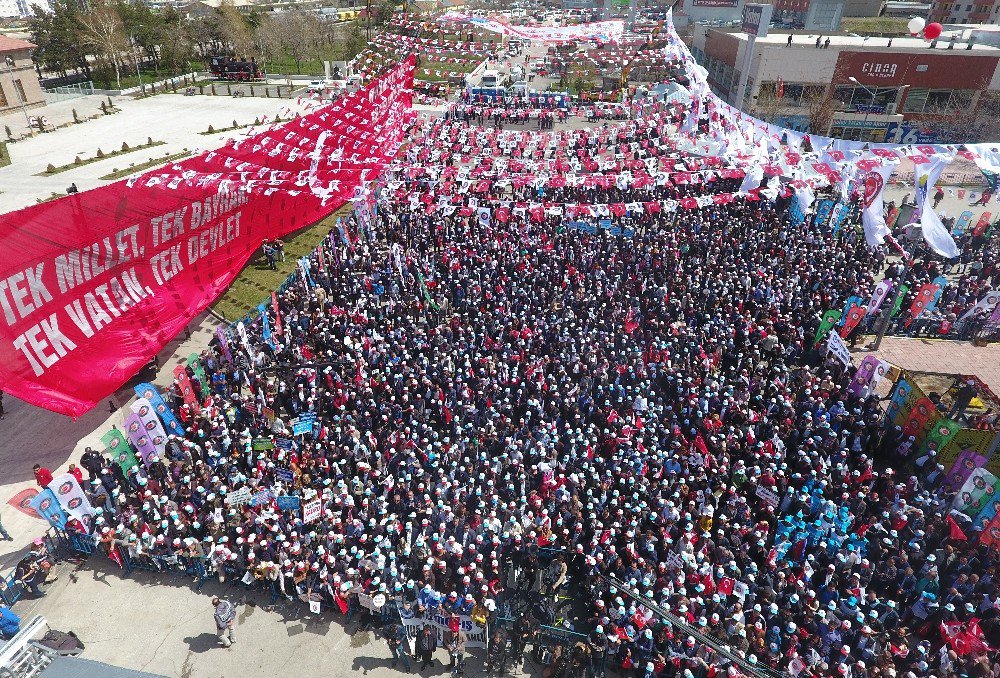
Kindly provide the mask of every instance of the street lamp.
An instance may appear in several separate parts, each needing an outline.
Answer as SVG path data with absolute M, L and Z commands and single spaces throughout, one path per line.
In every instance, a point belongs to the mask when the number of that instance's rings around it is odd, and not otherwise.
M 26 102 L 21 94 L 21 89 L 16 86 L 13 72 L 13 68 L 15 64 L 14 58 L 10 56 L 6 56 L 5 61 L 9 75 L 21 108 L 28 126 L 29 135 L 32 130 L 31 122 L 26 110 Z
M 861 84 L 856 77 L 850 75 L 849 80 L 856 85 L 860 87 L 870 95 L 871 99 L 871 103 L 866 109 L 862 125 L 862 136 L 867 130 L 867 124 L 871 109 L 874 105 L 875 97 L 875 92 L 867 87 Z

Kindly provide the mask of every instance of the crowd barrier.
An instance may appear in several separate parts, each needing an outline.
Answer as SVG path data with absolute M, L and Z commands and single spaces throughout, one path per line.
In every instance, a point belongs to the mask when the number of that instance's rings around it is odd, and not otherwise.
M 165 556 L 131 556 L 125 548 L 117 547 L 113 555 L 105 550 L 94 536 L 78 532 L 66 532 L 52 527 L 42 538 L 48 554 L 48 560 L 53 564 L 77 557 L 88 557 L 97 552 L 120 566 L 123 576 L 129 576 L 137 570 L 195 579 L 197 590 L 201 590 L 207 580 L 217 574 L 205 557 L 190 557 L 173 554 Z M 0 597 L 8 608 L 22 597 L 27 588 L 17 579 L 16 568 L 0 580 Z M 281 595 L 273 582 L 266 582 L 270 585 L 265 588 L 271 593 L 272 603 Z M 240 577 L 234 568 L 226 568 L 226 575 Z
M 110 553 L 95 536 L 77 532 L 67 532 L 52 527 L 43 537 L 49 560 L 52 564 L 80 557 L 86 558 L 96 553 L 119 566 L 123 577 L 131 576 L 135 571 L 141 571 L 193 580 L 196 591 L 201 591 L 208 579 L 221 576 L 218 570 L 207 557 L 195 557 L 176 554 L 131 556 L 128 549 L 119 545 Z M 248 584 L 246 580 L 247 570 L 225 565 L 222 572 L 223 579 L 240 584 L 246 592 L 255 589 L 270 596 L 270 601 L 272 605 L 285 595 L 276 580 L 251 578 Z M 16 577 L 16 568 L 0 580 L 0 596 L 4 605 L 9 607 L 22 597 L 27 589 Z M 395 613 L 398 620 L 398 612 L 395 601 L 389 601 L 380 615 L 383 623 L 390 621 Z M 324 606 L 331 606 L 324 601 Z
M 16 567 L 0 579 L 0 598 L 5 606 L 9 608 L 20 599 L 24 595 L 28 588 L 21 583 L 17 577 Z M 54 563 L 64 559 L 59 554 L 60 547 L 56 544 L 51 530 L 41 537 L 50 556 L 50 562 Z

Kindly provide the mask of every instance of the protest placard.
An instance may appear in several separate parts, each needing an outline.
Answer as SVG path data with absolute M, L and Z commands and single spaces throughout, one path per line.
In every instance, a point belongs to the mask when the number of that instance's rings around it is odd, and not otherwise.
M 277 505 L 279 510 L 298 510 L 300 506 L 300 500 L 298 496 L 282 495 L 276 498 Z
M 244 487 L 228 494 L 225 499 L 225 504 L 232 506 L 237 506 L 250 502 L 252 494 L 249 488 Z
M 302 505 L 303 515 L 303 522 L 307 524 L 311 523 L 319 519 L 322 513 L 322 503 L 320 499 L 315 499 Z

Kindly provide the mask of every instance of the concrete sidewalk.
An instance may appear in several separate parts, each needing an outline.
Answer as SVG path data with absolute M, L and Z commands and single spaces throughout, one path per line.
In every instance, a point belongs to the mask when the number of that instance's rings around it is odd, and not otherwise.
M 281 599 L 274 607 L 270 603 L 270 594 L 255 589 L 249 592 L 238 582 L 210 580 L 199 593 L 190 579 L 140 571 L 125 579 L 116 565 L 102 555 L 94 554 L 81 564 L 63 563 L 53 568 L 58 580 L 44 587 L 44 598 L 19 602 L 14 609 L 23 619 L 41 613 L 55 630 L 74 631 L 85 645 L 83 657 L 128 668 L 184 678 L 247 678 L 251 676 L 345 676 L 359 674 L 376 678 L 392 678 L 402 675 L 401 666 L 393 670 L 388 646 L 372 632 L 351 633 L 358 624 L 345 628 L 343 615 L 326 610 L 315 616 L 302 601 Z M 230 648 L 220 647 L 215 631 L 211 598 L 215 594 L 238 604 L 238 622 L 235 632 L 236 643 Z M 484 676 L 481 648 L 467 653 L 465 677 Z M 419 674 L 423 676 L 449 676 L 447 652 L 438 648 L 434 667 Z M 507 671 L 509 676 L 541 676 L 541 670 L 528 659 L 525 671 Z
M 228 138 L 243 138 L 249 130 L 244 128 L 209 135 L 203 134 L 210 125 L 217 129 L 230 128 L 234 121 L 244 126 L 266 116 L 271 120 L 280 113 L 287 120 L 289 110 L 301 112 L 305 109 L 294 100 L 241 97 L 203 96 L 186 97 L 179 94 L 164 94 L 144 99 L 118 98 L 113 101 L 120 112 L 55 130 L 7 146 L 13 163 L 0 169 L 0 213 L 35 205 L 38 199 L 47 199 L 54 193 L 62 194 L 72 182 L 81 191 L 110 183 L 101 177 L 148 161 L 188 150 L 193 153 L 220 147 Z M 32 110 L 33 115 L 46 116 L 53 125 L 72 119 L 72 109 L 76 108 L 81 118 L 91 115 L 106 97 L 87 97 Z M 78 155 L 82 160 L 93 158 L 99 149 L 106 153 L 121 149 L 124 142 L 134 147 L 147 142 L 147 138 L 164 144 L 103 159 L 48 176 L 38 176 L 50 164 L 59 167 L 72 163 Z M 0 120 L 9 125 L 24 124 L 24 119 L 8 115 Z
M 33 463 L 41 464 L 57 475 L 67 470 L 69 463 L 77 463 L 87 446 L 103 449 L 99 438 L 114 426 L 121 427 L 128 405 L 134 397 L 132 386 L 137 380 L 133 379 L 116 392 L 110 399 L 76 420 L 31 405 L 8 395 L 4 396 L 5 417 L 0 423 L 0 514 L 5 527 L 14 538 L 13 542 L 0 541 L 0 571 L 5 572 L 16 563 L 32 540 L 44 533 L 48 526 L 44 520 L 32 517 L 11 506 L 9 502 L 17 493 L 29 488 L 38 489 L 32 470 Z M 191 354 L 203 350 L 212 339 L 219 321 L 206 311 L 190 323 L 191 337 L 187 340 L 183 332 L 166 346 L 157 356 L 158 371 L 153 383 L 166 387 L 172 382 L 174 366 Z

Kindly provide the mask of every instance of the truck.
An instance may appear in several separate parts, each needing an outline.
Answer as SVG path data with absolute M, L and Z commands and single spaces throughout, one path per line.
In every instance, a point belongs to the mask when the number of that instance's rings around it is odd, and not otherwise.
M 496 87 L 471 87 L 468 89 L 473 101 L 480 100 L 502 100 L 507 94 L 507 90 L 503 87 L 498 86 Z
M 491 70 L 485 70 L 481 76 L 480 87 L 490 89 L 502 87 L 501 75 L 497 71 Z

